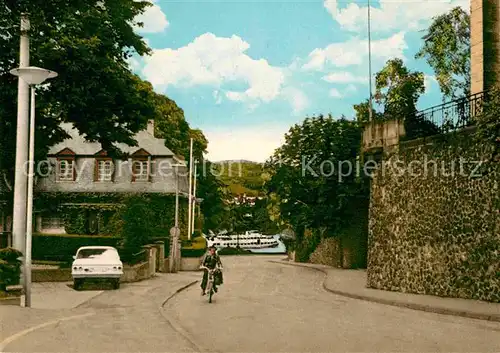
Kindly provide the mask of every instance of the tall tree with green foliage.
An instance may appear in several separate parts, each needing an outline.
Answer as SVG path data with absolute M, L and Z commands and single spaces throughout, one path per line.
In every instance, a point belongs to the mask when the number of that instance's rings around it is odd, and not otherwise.
M 18 65 L 19 55 L 20 15 L 24 12 L 29 13 L 30 25 L 30 64 L 53 70 L 60 74 L 45 89 L 38 89 L 36 145 L 38 158 L 44 157 L 49 146 L 61 141 L 68 136 L 59 127 L 60 122 L 72 122 L 88 141 L 98 141 L 109 154 L 119 155 L 121 151 L 116 148 L 116 143 L 135 145 L 134 134 L 146 126 L 147 121 L 154 113 L 154 104 L 151 85 L 130 72 L 127 60 L 132 54 L 147 55 L 150 51 L 142 37 L 134 33 L 134 25 L 140 25 L 135 18 L 151 5 L 148 1 L 122 0 L 0 0 L 0 26 L 2 34 L 0 38 L 0 93 L 0 146 L 2 153 L 0 169 L 13 171 L 16 129 L 17 103 L 17 79 L 8 72 Z
M 355 202 L 358 197 L 367 197 L 367 185 L 362 177 L 356 173 L 356 162 L 360 147 L 361 139 L 361 129 L 358 122 L 342 118 L 337 120 L 330 116 L 326 117 L 320 116 L 306 119 L 302 124 L 293 126 L 285 136 L 285 142 L 266 163 L 266 182 L 265 186 L 270 198 L 269 211 L 274 220 L 279 222 L 283 226 L 291 226 L 295 229 L 311 228 L 315 229 L 324 228 L 328 233 L 333 235 L 349 221 L 350 203 Z
M 416 71 L 411 71 L 406 67 L 400 58 L 388 60 L 385 66 L 376 75 L 376 88 L 375 99 L 378 104 L 382 105 L 384 110 L 383 115 L 383 119 L 399 119 L 405 123 L 406 138 L 416 138 L 430 135 L 438 133 L 438 128 L 432 122 L 428 121 L 417 115 L 417 102 L 421 95 L 425 92 L 424 73 Z
M 436 79 L 443 94 L 443 99 L 449 98 L 453 99 L 469 95 L 470 89 L 470 15 L 460 7 L 455 7 L 447 13 L 434 18 L 432 23 L 423 37 L 424 45 L 416 55 L 417 59 L 424 58 L 427 62 L 434 70 L 436 74 Z

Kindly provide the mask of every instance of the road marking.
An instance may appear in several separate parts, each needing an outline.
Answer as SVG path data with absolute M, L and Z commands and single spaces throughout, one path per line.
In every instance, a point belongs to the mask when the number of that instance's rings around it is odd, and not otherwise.
M 30 328 L 24 330 L 10 336 L 1 342 L 0 343 L 0 353 L 3 353 L 8 344 L 9 344 L 23 336 L 28 334 L 39 329 L 44 328 L 51 325 L 57 324 L 61 322 L 91 316 L 96 314 L 94 313 L 85 313 L 87 314 L 73 315 L 75 316 L 66 317 L 47 322 Z

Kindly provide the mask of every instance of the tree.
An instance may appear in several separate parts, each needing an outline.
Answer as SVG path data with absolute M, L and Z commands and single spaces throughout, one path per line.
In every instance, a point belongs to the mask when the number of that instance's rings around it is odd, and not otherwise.
M 72 122 L 87 140 L 100 142 L 103 148 L 111 155 L 120 155 L 121 151 L 115 147 L 117 143 L 136 145 L 133 135 L 146 126 L 147 119 L 155 113 L 151 85 L 130 72 L 127 61 L 132 54 L 146 55 L 151 51 L 140 36 L 134 33 L 135 17 L 143 12 L 150 3 L 146 1 L 124 0 L 120 1 L 110 0 L 1 0 L 0 5 L 0 27 L 2 31 L 0 39 L 0 124 L 2 157 L 0 169 L 9 169 L 12 175 L 15 146 L 17 99 L 17 79 L 8 72 L 18 64 L 20 14 L 24 12 L 30 13 L 30 64 L 47 68 L 58 72 L 59 76 L 50 82 L 49 86 L 38 91 L 37 106 L 37 158 L 43 158 L 49 146 L 61 141 L 68 136 L 58 127 L 61 122 Z
M 336 120 L 331 116 L 325 117 L 321 115 L 318 117 L 308 118 L 300 125 L 293 126 L 285 136 L 285 142 L 266 163 L 266 180 L 265 187 L 269 196 L 269 204 L 268 208 L 273 219 L 279 222 L 281 226 L 289 225 L 296 229 L 312 228 L 314 229 L 325 228 L 329 234 L 334 234 L 349 222 L 349 203 L 356 202 L 357 197 L 367 197 L 367 185 L 362 178 L 356 175 L 356 159 L 358 155 L 361 141 L 361 129 L 358 123 L 344 118 Z
M 448 98 L 454 99 L 458 97 L 468 96 L 470 92 L 470 15 L 460 7 L 455 7 L 449 12 L 440 16 L 434 17 L 433 21 L 423 37 L 424 45 L 416 55 L 416 59 L 425 58 L 427 62 L 435 71 L 437 81 L 443 94 L 443 99 Z
M 226 212 L 224 203 L 225 195 L 224 197 L 225 190 L 224 186 L 216 176 L 212 173 L 213 167 L 211 163 L 205 160 L 204 153 L 205 155 L 208 145 L 208 141 L 201 130 L 197 129 L 192 129 L 186 120 L 182 109 L 172 100 L 165 96 L 154 93 L 155 107 L 155 135 L 159 138 L 163 138 L 168 148 L 178 155 L 184 157 L 189 166 L 190 148 L 190 139 L 193 138 L 193 159 L 198 161 L 197 178 L 197 197 L 204 199 L 200 206 L 204 221 L 204 230 L 215 229 L 219 228 Z
M 430 135 L 438 133 L 438 128 L 433 122 L 427 121 L 417 115 L 417 103 L 419 98 L 425 91 L 424 78 L 424 74 L 418 71 L 412 72 L 406 67 L 401 59 L 392 59 L 387 61 L 383 69 L 376 74 L 376 89 L 375 100 L 384 107 L 384 119 L 400 119 L 405 125 L 406 137 L 411 139 Z
M 420 95 L 425 92 L 424 75 L 422 72 L 412 72 L 406 68 L 402 60 L 400 58 L 388 60 L 384 68 L 376 74 L 376 87 L 375 100 L 384 107 L 384 115 L 392 117 L 406 117 L 412 114 L 416 111 L 416 105 Z
M 212 163 L 208 161 L 205 164 L 205 170 L 202 169 L 198 179 L 198 186 L 197 193 L 203 200 L 200 207 L 204 217 L 204 228 L 206 231 L 219 229 L 224 220 L 226 209 L 224 202 L 225 196 L 225 186 L 212 172 Z
M 174 101 L 163 95 L 154 93 L 155 99 L 155 106 L 156 110 L 155 115 L 155 134 L 158 138 L 162 138 L 166 140 L 167 147 L 171 149 L 175 153 L 187 159 L 189 157 L 190 137 L 190 127 L 184 116 L 184 112 Z
M 353 107 L 355 111 L 356 119 L 359 123 L 363 124 L 368 122 L 369 120 L 369 114 L 370 106 L 368 98 L 367 100 L 363 102 L 353 106 Z M 372 119 L 375 121 L 380 121 L 384 119 L 384 115 L 381 113 L 376 111 L 372 107 Z

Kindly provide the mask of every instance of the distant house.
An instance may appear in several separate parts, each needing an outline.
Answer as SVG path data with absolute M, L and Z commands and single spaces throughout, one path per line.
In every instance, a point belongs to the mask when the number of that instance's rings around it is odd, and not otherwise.
M 45 162 L 48 172 L 37 180 L 34 193 L 40 198 L 45 194 L 55 194 L 72 196 L 93 194 L 104 195 L 130 193 L 141 193 L 174 194 L 176 189 L 176 179 L 178 175 L 179 191 L 186 193 L 188 188 L 187 181 L 186 165 L 182 158 L 176 156 L 165 144 L 165 140 L 154 137 L 154 120 L 149 120 L 147 129 L 136 134 L 135 138 L 138 143 L 137 147 L 131 147 L 124 144 L 118 144 L 119 148 L 130 156 L 127 160 L 114 160 L 107 155 L 106 151 L 102 150 L 99 142 L 87 142 L 71 124 L 65 123 L 61 126 L 72 137 L 51 147 Z M 63 215 L 46 206 L 51 205 L 41 205 L 36 210 L 36 217 L 34 223 L 35 231 L 40 233 L 61 234 L 66 233 Z M 91 233 L 97 233 L 99 229 L 99 208 L 80 199 L 79 204 L 72 204 L 67 206 L 87 208 L 86 219 L 92 229 Z M 174 164 L 183 164 L 176 174 Z

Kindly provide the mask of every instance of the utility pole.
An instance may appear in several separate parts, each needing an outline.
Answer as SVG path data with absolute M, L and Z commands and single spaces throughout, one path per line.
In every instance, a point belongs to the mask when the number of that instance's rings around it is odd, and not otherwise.
M 197 163 L 198 163 L 195 159 L 194 163 L 194 167 L 193 184 L 194 182 L 193 191 L 193 198 L 192 203 L 193 201 L 192 210 L 192 228 L 191 230 L 194 235 L 195 227 L 195 223 L 196 203 L 196 194 L 197 174 Z
M 371 15 L 370 10 L 371 12 L 370 5 L 371 7 L 370 0 L 368 0 L 368 48 L 369 70 L 369 121 L 372 122 L 373 118 L 373 109 L 372 80 L 372 72 L 371 51 Z
M 29 84 L 24 80 L 18 79 L 18 102 L 17 121 L 16 144 L 15 173 L 12 229 L 13 247 L 23 253 L 23 259 L 25 259 L 26 235 L 27 190 L 27 174 L 25 169 L 28 157 L 29 107 L 30 91 Z M 20 55 L 19 68 L 29 67 L 29 57 L 30 53 L 28 32 L 30 28 L 30 24 L 28 14 L 21 14 Z M 21 283 L 24 283 L 23 275 L 21 275 Z
M 192 204 L 191 200 L 192 194 L 191 195 L 192 189 L 192 178 L 193 158 L 193 138 L 191 138 L 190 143 L 190 149 L 189 170 L 189 182 L 188 203 L 188 239 L 191 239 L 191 226 L 192 208 L 191 210 Z

